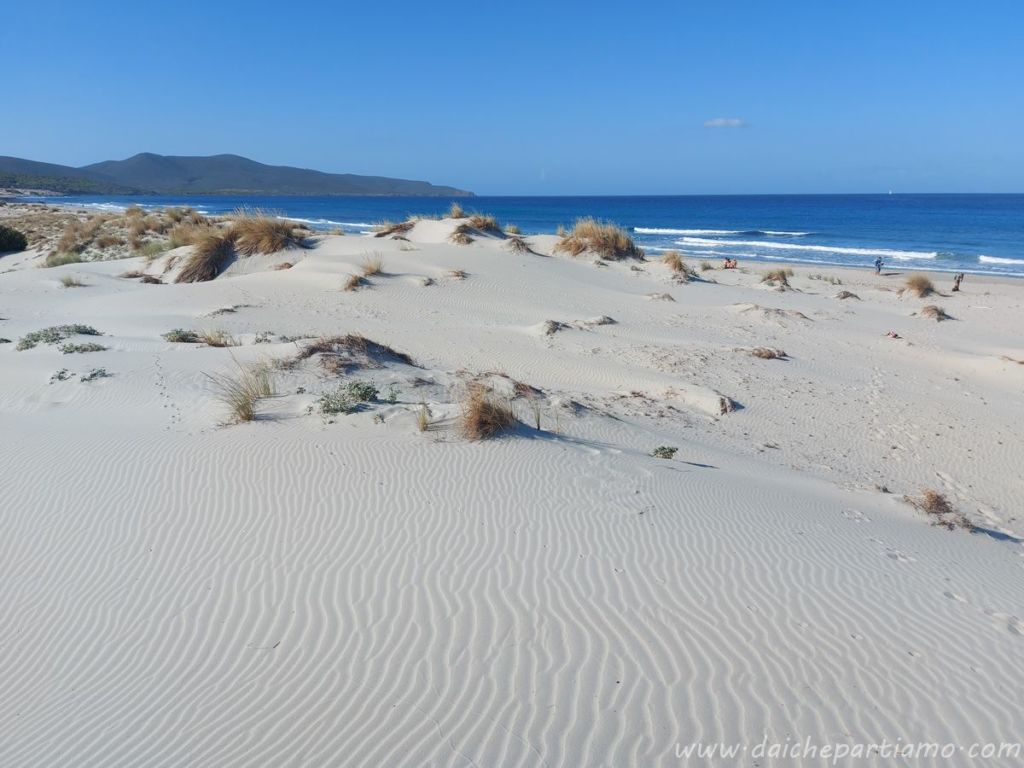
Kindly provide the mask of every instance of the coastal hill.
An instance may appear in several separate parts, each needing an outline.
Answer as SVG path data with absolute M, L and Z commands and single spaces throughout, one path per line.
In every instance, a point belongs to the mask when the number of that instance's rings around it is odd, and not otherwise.
M 193 156 L 166 156 L 150 153 L 141 153 L 124 160 L 109 160 L 81 167 L 73 167 L 0 156 L 0 187 L 44 189 L 63 194 L 234 194 L 257 195 L 371 195 L 404 196 L 472 196 L 471 192 L 421 181 L 349 174 L 335 174 L 300 168 L 267 165 L 237 155 Z

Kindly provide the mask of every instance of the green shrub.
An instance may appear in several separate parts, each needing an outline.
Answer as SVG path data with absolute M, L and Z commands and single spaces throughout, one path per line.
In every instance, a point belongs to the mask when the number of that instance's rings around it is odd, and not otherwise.
M 325 393 L 316 401 L 321 413 L 328 415 L 343 413 L 353 413 L 361 403 L 376 400 L 378 393 L 378 389 L 368 382 L 352 381 L 340 386 L 331 392 Z
M 25 250 L 28 246 L 27 238 L 24 234 L 17 230 L 0 224 L 0 253 L 9 252 L 17 252 Z
M 175 329 L 163 334 L 162 338 L 168 342 L 198 344 L 202 341 L 198 333 L 194 331 L 181 329 Z
M 670 446 L 659 446 L 652 451 L 651 455 L 654 457 L 664 459 L 672 459 L 678 450 L 678 448 Z
M 59 349 L 63 354 L 82 353 L 105 351 L 109 348 L 105 346 L 91 342 L 78 344 L 70 343 L 63 344 Z
M 100 332 L 90 326 L 78 324 L 71 324 L 46 328 L 27 334 L 19 340 L 16 349 L 21 351 L 33 348 L 40 344 L 56 344 L 76 335 L 101 336 Z

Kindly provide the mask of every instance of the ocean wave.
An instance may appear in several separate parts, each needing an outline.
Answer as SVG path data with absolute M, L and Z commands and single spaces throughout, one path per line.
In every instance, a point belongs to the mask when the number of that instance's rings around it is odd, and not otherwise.
M 693 237 L 685 237 L 675 242 L 680 245 L 692 245 L 708 247 L 726 248 L 736 246 L 804 252 L 810 252 L 831 253 L 858 256 L 877 256 L 899 260 L 934 259 L 938 257 L 938 252 L 907 251 L 888 249 L 880 249 L 782 243 L 766 241 L 732 240 L 715 240 Z
M 702 229 L 651 228 L 647 227 L 634 227 L 633 231 L 638 234 L 667 235 L 719 236 L 731 236 L 740 235 L 745 236 L 802 237 L 812 233 L 806 232 L 767 230 L 736 230 Z
M 982 255 L 977 257 L 980 263 L 985 263 L 1007 265 L 1024 265 L 1024 260 L 999 257 L 994 257 Z

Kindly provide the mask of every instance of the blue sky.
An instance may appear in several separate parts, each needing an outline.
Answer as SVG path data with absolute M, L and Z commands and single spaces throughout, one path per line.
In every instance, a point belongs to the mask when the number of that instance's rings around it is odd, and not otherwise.
M 525 2 L 497 4 L 253 2 L 105 3 L 99 4 L 4 3 L 0 35 L 5 67 L 0 153 L 76 165 L 149 151 L 167 154 L 239 153 L 267 163 L 422 179 L 488 194 L 645 194 L 902 191 L 1024 191 L 1024 2 L 793 2 Z

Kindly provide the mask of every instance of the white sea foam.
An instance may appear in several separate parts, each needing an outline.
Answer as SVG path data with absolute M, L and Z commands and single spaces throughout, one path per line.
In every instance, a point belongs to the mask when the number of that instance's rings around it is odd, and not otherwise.
M 785 237 L 799 237 L 808 236 L 808 232 L 766 230 L 733 230 L 711 229 L 687 229 L 665 228 L 634 227 L 633 231 L 638 234 L 671 235 L 718 236 L 745 235 L 743 234 Z
M 794 244 L 765 241 L 733 240 L 727 241 L 693 237 L 685 237 L 675 242 L 681 245 L 693 245 L 707 247 L 720 247 L 743 246 L 753 248 L 771 249 L 808 252 L 832 253 L 859 256 L 877 256 L 899 260 L 932 259 L 938 257 L 938 252 L 907 251 L 888 249 L 857 248 L 851 247 Z
M 1024 265 L 1024 259 L 1015 259 L 999 257 L 994 257 L 982 255 L 977 258 L 980 263 L 984 263 L 1008 265 Z

